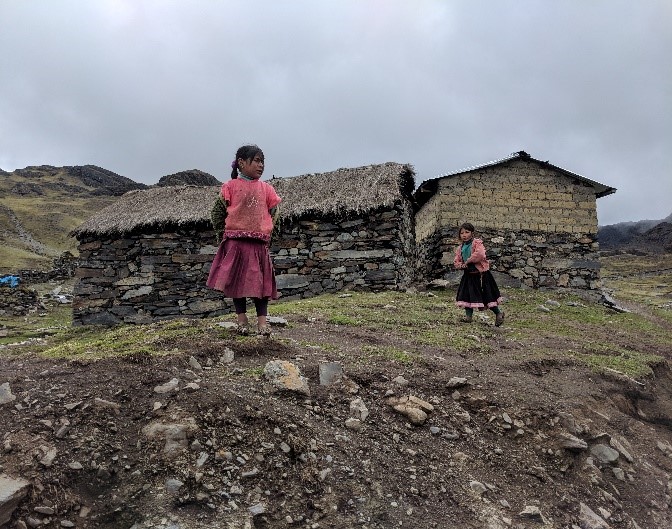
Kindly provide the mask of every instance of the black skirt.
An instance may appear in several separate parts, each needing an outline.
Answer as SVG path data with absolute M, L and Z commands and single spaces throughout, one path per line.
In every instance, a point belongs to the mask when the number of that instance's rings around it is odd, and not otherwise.
M 457 292 L 456 301 L 457 306 L 463 308 L 469 308 L 481 310 L 489 309 L 497 306 L 502 302 L 502 298 L 499 289 L 493 276 L 490 271 L 472 273 L 465 271 L 460 282 Z

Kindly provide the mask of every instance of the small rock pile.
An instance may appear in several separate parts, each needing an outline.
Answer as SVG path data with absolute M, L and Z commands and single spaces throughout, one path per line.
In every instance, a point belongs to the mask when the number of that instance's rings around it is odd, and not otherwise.
M 24 287 L 19 286 L 14 288 L 8 287 L 0 287 L 0 315 L 23 316 L 31 312 L 41 309 L 45 310 L 46 308 L 40 301 L 38 295 L 34 290 Z

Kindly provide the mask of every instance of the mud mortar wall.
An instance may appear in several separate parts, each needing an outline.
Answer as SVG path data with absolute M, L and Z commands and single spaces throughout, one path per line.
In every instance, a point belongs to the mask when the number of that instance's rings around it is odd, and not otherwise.
M 511 285 L 523 285 L 534 288 L 546 287 L 596 290 L 601 288 L 599 256 L 595 239 L 588 236 L 581 236 L 527 232 L 514 232 L 487 229 L 478 231 L 477 236 L 483 240 L 486 248 L 491 270 L 509 275 Z M 425 280 L 440 279 L 449 279 L 457 274 L 452 265 L 458 242 L 453 228 L 444 228 L 418 245 L 420 267 L 419 272 Z
M 442 227 L 457 227 L 461 222 L 468 221 L 480 229 L 488 228 L 517 231 L 597 235 L 597 219 L 595 190 L 584 182 L 533 162 L 517 159 L 508 165 L 491 167 L 440 179 L 437 192 L 421 209 L 416 215 L 416 238 L 419 243 Z
M 216 251 L 214 231 L 210 230 L 191 230 L 156 234 L 138 233 L 119 238 L 99 239 L 90 236 L 79 241 L 80 265 L 75 274 L 77 281 L 74 288 L 73 324 L 93 324 L 112 325 L 120 323 L 146 323 L 156 320 L 180 317 L 202 317 L 223 314 L 231 311 L 230 300 L 226 300 L 217 292 L 206 288 L 205 284 L 211 261 Z

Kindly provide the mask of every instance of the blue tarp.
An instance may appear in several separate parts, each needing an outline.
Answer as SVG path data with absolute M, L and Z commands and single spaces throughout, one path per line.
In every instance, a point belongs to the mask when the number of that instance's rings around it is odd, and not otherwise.
M 20 277 L 11 275 L 6 275 L 8 276 L 1 276 L 0 279 L 0 286 L 8 286 L 13 288 L 19 286 L 20 282 Z

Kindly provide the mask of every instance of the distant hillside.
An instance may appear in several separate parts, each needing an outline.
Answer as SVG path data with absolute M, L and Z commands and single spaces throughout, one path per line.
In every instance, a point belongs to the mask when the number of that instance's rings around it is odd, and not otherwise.
M 157 185 L 163 187 L 182 185 L 191 185 L 207 187 L 221 185 L 220 181 L 210 174 L 196 169 L 193 169 L 164 176 L 160 179 Z
M 43 196 L 50 191 L 61 193 L 76 193 L 89 196 L 105 195 L 110 196 L 119 196 L 130 190 L 147 188 L 146 184 L 140 184 L 106 169 L 91 165 L 57 167 L 44 165 L 42 166 L 30 166 L 23 169 L 18 169 L 12 173 L 5 173 L 6 177 L 0 185 L 0 190 L 19 196 Z
M 148 186 L 94 165 L 57 167 L 44 165 L 32 166 L 10 172 L 0 170 L 0 273 L 8 273 L 30 268 L 41 269 L 49 268 L 53 260 L 67 250 L 76 254 L 76 241 L 67 234 L 94 213 L 113 202 L 119 196 L 130 190 L 148 188 Z
M 598 238 L 601 250 L 636 249 L 645 249 L 655 243 L 660 247 L 670 247 L 672 242 L 669 238 L 669 229 L 665 225 L 672 225 L 672 214 L 665 218 L 660 220 L 643 220 L 635 222 L 626 222 L 603 226 L 598 227 Z M 665 251 L 672 251 L 671 248 Z
M 663 249 L 664 251 L 672 253 L 672 223 L 665 221 L 658 224 L 644 234 L 644 239 L 649 242 L 653 243 L 658 247 Z

